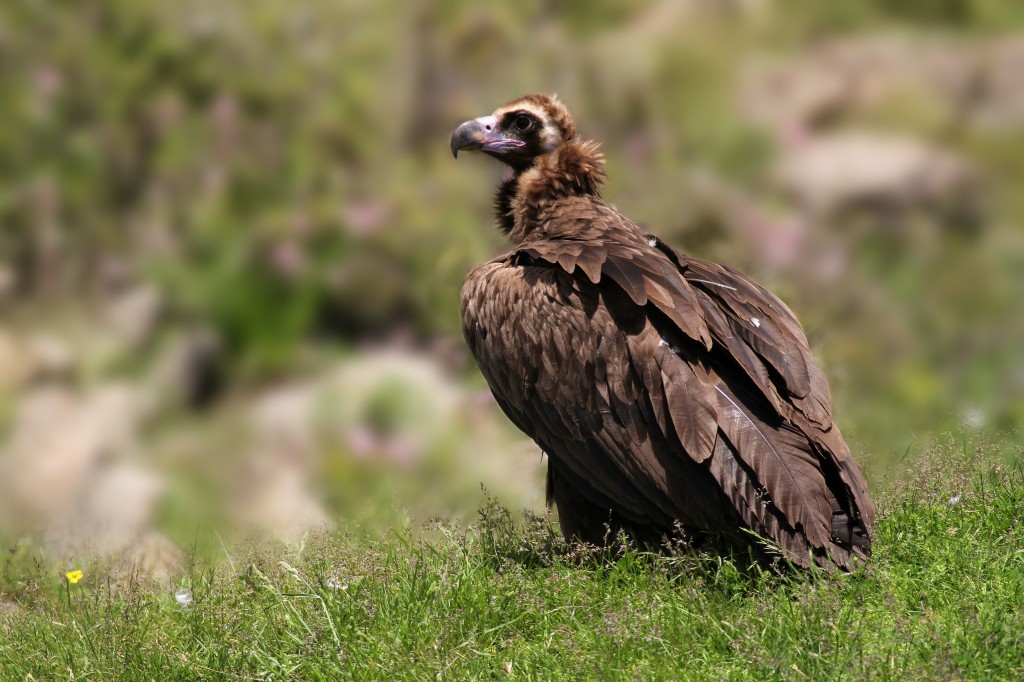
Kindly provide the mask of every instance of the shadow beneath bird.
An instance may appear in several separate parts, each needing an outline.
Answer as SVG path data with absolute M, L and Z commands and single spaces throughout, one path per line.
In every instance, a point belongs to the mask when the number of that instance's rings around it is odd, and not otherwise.
M 854 577 L 861 573 L 844 574 L 824 569 L 809 570 L 788 562 L 776 551 L 752 537 L 746 550 L 738 549 L 735 541 L 727 541 L 708 534 L 695 534 L 679 526 L 671 533 L 641 544 L 621 528 L 615 531 L 610 523 L 605 525 L 604 534 L 597 543 L 578 540 L 566 540 L 551 515 L 525 512 L 522 521 L 517 521 L 511 511 L 489 496 L 486 503 L 478 512 L 479 555 L 484 565 L 499 573 L 515 570 L 545 570 L 568 566 L 600 578 L 647 573 L 658 576 L 674 584 L 711 586 L 739 596 L 748 596 L 791 583 Z

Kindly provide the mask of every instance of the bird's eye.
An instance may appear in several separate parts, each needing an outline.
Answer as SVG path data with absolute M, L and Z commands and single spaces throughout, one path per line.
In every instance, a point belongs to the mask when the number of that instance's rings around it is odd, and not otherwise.
M 514 121 L 514 125 L 517 130 L 521 132 L 528 131 L 532 127 L 533 121 L 531 117 L 526 115 L 518 115 Z

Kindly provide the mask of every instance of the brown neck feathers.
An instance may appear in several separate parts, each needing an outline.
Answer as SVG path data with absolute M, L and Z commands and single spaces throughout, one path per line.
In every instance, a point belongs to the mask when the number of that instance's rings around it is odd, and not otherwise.
M 514 244 L 521 244 L 543 223 L 545 213 L 560 199 L 573 196 L 598 196 L 605 179 L 604 158 L 595 142 L 572 140 L 564 143 L 552 153 L 537 157 L 532 166 L 520 171 L 500 185 L 495 200 L 495 210 L 500 227 Z

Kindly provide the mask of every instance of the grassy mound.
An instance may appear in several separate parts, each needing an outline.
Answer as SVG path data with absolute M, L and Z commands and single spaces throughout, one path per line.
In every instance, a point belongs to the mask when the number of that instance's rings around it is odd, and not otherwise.
M 870 571 L 851 576 L 806 575 L 782 576 L 713 556 L 685 553 L 663 558 L 630 551 L 615 557 L 587 556 L 563 544 L 548 518 L 517 520 L 497 505 L 483 509 L 479 523 L 467 529 L 440 524 L 415 537 L 403 532 L 377 541 L 341 536 L 320 539 L 284 554 L 265 551 L 234 556 L 217 569 L 195 568 L 177 592 L 104 581 L 97 566 L 76 585 L 38 569 L 35 579 L 7 560 L 3 579 L 15 600 L 0 617 L 2 679 L 392 679 L 854 679 L 1020 679 L 1024 669 L 1024 474 L 1019 467 L 990 467 L 982 473 L 965 473 L 944 459 L 920 474 L 922 480 L 883 493 L 875 559 Z

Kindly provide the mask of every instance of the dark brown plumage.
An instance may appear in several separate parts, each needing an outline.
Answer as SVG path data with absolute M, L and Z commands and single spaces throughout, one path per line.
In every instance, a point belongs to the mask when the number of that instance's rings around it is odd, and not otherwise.
M 621 531 L 643 544 L 654 546 L 681 526 L 690 535 L 751 549 L 763 560 L 776 548 L 795 565 L 850 569 L 869 556 L 874 511 L 863 477 L 832 418 L 828 383 L 813 358 L 799 322 L 784 303 L 743 274 L 717 264 L 679 254 L 600 199 L 604 160 L 593 142 L 578 140 L 572 119 L 561 102 L 543 95 L 528 95 L 502 106 L 494 114 L 463 123 L 452 136 L 451 150 L 478 149 L 510 165 L 514 174 L 499 187 L 496 199 L 498 222 L 516 248 L 470 272 L 461 291 L 464 335 L 496 399 L 508 417 L 549 455 L 548 500 L 556 505 L 565 537 L 601 545 Z

